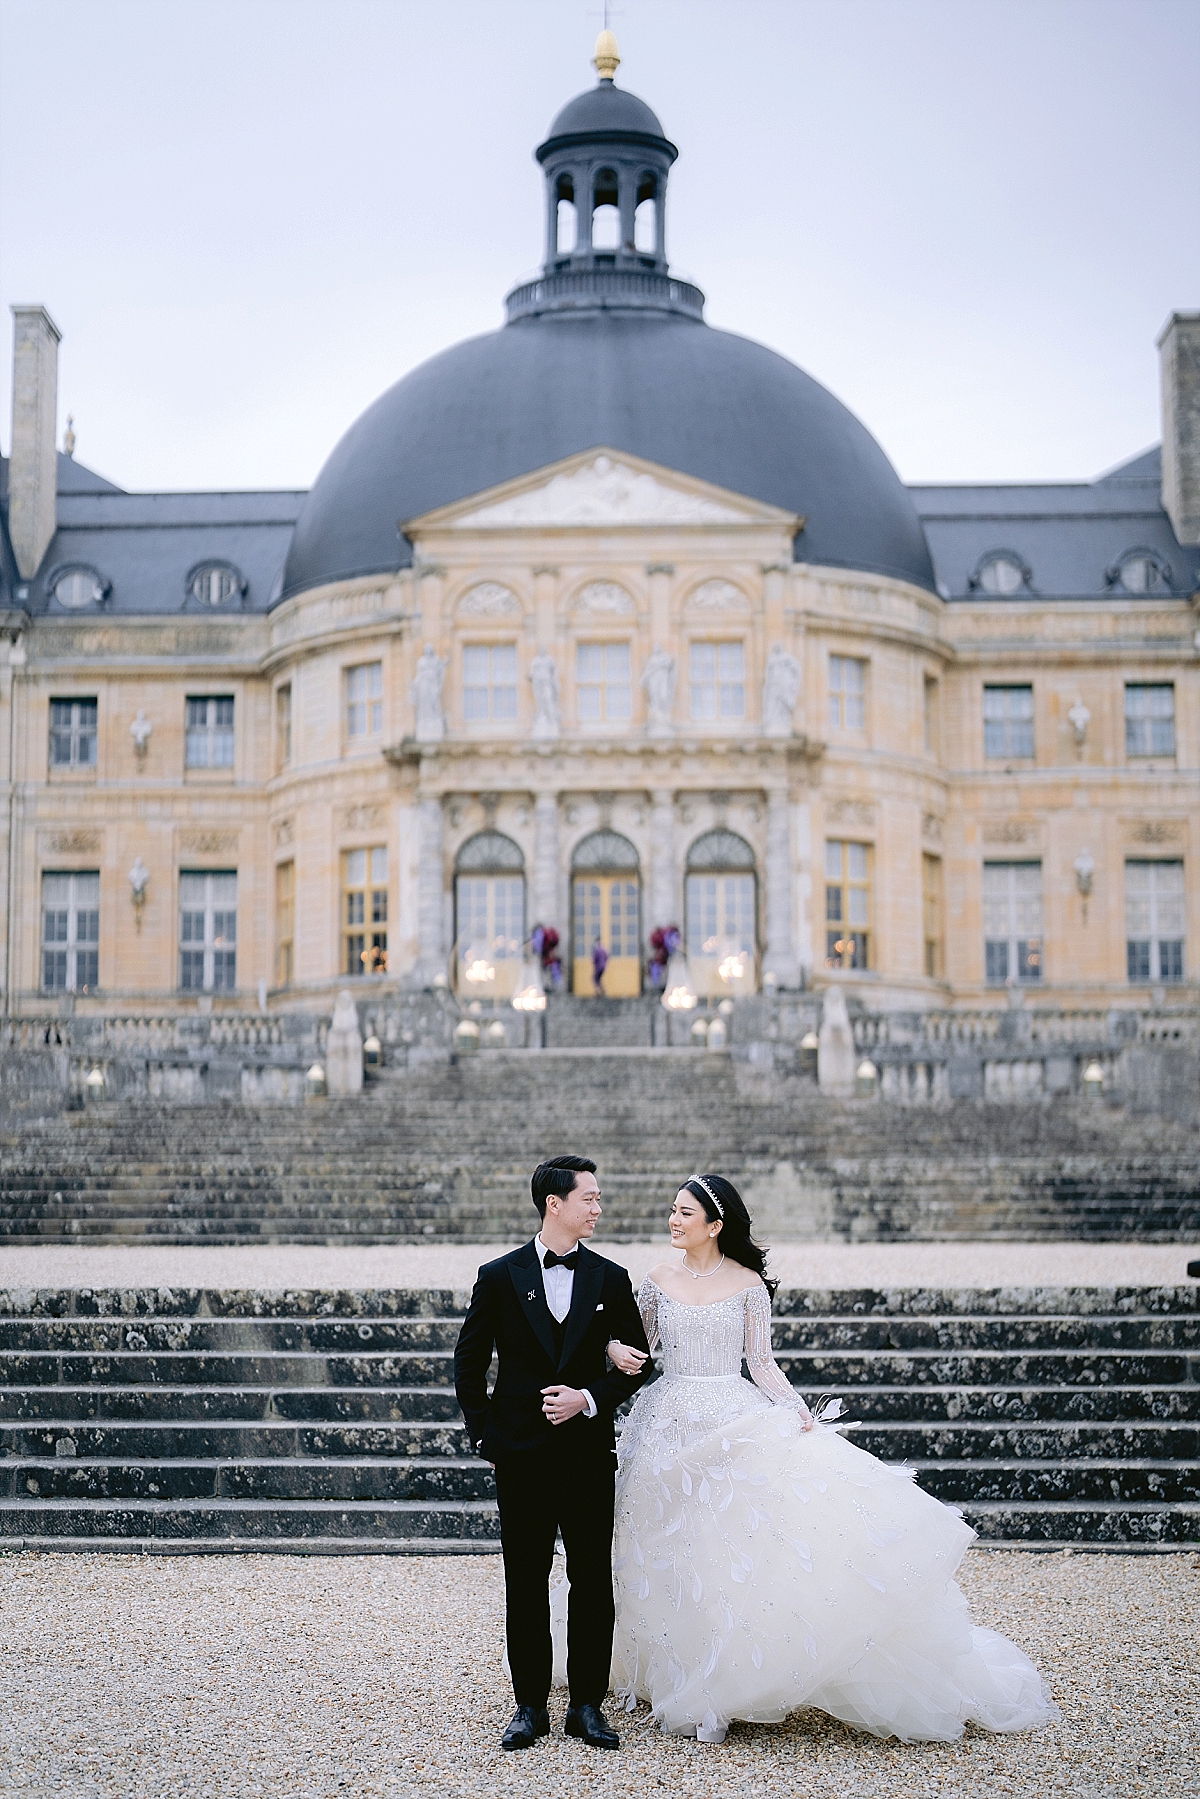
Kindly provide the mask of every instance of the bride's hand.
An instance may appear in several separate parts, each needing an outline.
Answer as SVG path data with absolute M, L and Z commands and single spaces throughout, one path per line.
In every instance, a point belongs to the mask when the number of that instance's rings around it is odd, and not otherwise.
M 607 1347 L 607 1357 L 616 1369 L 627 1375 L 635 1375 L 640 1373 L 647 1359 L 647 1355 L 616 1340 L 611 1340 Z

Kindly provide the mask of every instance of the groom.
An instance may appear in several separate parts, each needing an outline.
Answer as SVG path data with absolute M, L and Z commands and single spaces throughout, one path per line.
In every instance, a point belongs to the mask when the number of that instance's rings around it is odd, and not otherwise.
M 626 1270 L 585 1248 L 602 1211 L 594 1161 L 564 1154 L 539 1165 L 530 1186 L 543 1226 L 531 1243 L 481 1268 L 454 1355 L 456 1391 L 472 1444 L 495 1469 L 506 1587 L 507 1648 L 517 1710 L 500 1743 L 504 1750 L 524 1749 L 549 1732 L 547 1700 L 553 1672 L 548 1584 L 557 1532 L 561 1532 L 568 1562 L 568 1708 L 565 1732 L 596 1747 L 618 1749 L 618 1739 L 601 1712 L 609 1681 L 614 1623 L 611 1553 L 615 1489 L 614 1411 L 649 1376 L 650 1364 L 638 1376 L 621 1375 L 605 1358 L 612 1338 L 646 1351 L 646 1338 Z M 499 1372 L 490 1398 L 485 1381 L 495 1348 Z

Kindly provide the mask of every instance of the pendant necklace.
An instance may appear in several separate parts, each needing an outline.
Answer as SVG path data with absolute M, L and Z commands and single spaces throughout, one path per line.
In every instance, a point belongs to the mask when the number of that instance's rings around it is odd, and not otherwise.
M 687 1267 L 686 1258 L 686 1252 L 682 1266 L 694 1280 L 710 1278 L 717 1272 L 723 1264 L 725 1259 L 724 1255 L 722 1254 L 716 1266 L 712 1269 L 702 1274 L 694 1271 Z

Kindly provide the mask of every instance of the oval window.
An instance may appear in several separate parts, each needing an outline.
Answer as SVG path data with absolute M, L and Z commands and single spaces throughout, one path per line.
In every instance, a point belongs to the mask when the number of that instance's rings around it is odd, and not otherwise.
M 105 584 L 94 569 L 79 567 L 65 570 L 57 576 L 52 587 L 53 595 L 60 605 L 72 609 L 78 609 L 102 600 L 106 590 Z

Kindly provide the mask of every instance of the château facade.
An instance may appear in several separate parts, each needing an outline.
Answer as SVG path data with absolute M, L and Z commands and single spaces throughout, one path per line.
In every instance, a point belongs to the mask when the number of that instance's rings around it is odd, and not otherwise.
M 1162 336 L 1163 446 L 1083 484 L 904 487 L 861 424 L 791 363 L 704 324 L 700 291 L 669 274 L 664 207 L 675 151 L 651 110 L 619 87 L 602 39 L 599 84 L 566 107 L 537 153 L 546 175 L 547 245 L 542 276 L 513 290 L 502 330 L 435 357 L 383 396 L 337 446 L 310 493 L 125 494 L 56 449 L 56 326 L 40 306 L 16 308 L 14 414 L 0 537 L 0 947 L 8 1012 L 327 1008 L 341 986 L 453 986 L 463 997 L 508 1000 L 528 976 L 534 926 L 557 931 L 563 987 L 593 995 L 598 943 L 608 996 L 639 994 L 661 973 L 651 935 L 675 925 L 700 997 L 840 984 L 874 1010 L 988 1005 L 1017 988 L 1059 1006 L 1147 1006 L 1166 989 L 1196 995 L 1200 941 L 1200 314 L 1174 314 Z

